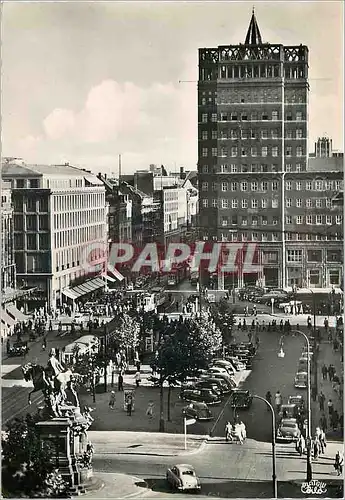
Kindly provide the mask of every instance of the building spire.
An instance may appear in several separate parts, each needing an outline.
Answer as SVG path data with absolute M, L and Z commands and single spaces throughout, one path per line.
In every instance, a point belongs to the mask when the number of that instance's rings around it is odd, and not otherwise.
M 262 40 L 259 28 L 256 20 L 255 13 L 255 9 L 253 5 L 252 14 L 252 15 L 245 41 L 245 45 L 258 45 L 262 44 Z

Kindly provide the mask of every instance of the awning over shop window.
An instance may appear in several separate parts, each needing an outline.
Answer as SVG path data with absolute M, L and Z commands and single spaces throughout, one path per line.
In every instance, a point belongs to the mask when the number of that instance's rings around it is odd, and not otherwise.
M 28 316 L 23 313 L 18 309 L 17 309 L 15 305 L 11 304 L 7 304 L 6 307 L 6 311 L 16 320 L 21 322 L 25 321 L 24 322 L 29 320 L 29 316 Z
M 107 281 L 115 283 L 113 282 L 117 282 L 115 281 L 117 280 L 112 277 L 108 275 L 104 275 L 104 277 L 105 277 Z
M 13 326 L 16 322 L 11 316 L 9 316 L 7 312 L 3 309 L 2 309 L 0 314 L 1 318 L 1 323 L 9 327 Z
M 67 288 L 61 291 L 65 296 L 74 300 L 75 300 L 85 295 L 93 292 L 104 287 L 106 282 L 100 278 L 96 278 L 86 282 L 81 285 L 71 288 Z

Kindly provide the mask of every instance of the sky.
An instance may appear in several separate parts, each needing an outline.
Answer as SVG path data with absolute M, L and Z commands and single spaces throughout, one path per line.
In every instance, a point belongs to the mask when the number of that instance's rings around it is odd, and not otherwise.
M 122 173 L 131 173 L 138 169 L 147 169 L 150 164 L 164 164 L 169 171 L 177 171 L 181 166 L 195 171 L 197 162 L 197 102 L 198 48 L 244 43 L 253 5 L 264 42 L 292 45 L 306 44 L 309 48 L 310 104 L 309 110 L 310 130 L 310 152 L 317 137 L 325 135 L 333 138 L 333 148 L 343 150 L 344 70 L 343 40 L 344 24 L 343 0 L 306 2 L 226 2 L 163 2 L 36 2 L 4 2 L 2 19 L 2 155 L 20 157 L 28 162 L 54 164 L 65 162 L 97 172 L 118 173 L 118 155 L 122 156 Z

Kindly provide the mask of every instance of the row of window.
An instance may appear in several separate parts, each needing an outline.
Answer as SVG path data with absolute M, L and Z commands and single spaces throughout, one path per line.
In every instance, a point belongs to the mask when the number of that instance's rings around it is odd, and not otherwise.
M 48 212 L 48 198 L 38 198 L 40 199 L 30 197 L 26 198 L 19 197 L 15 197 L 13 201 L 13 207 L 15 212 Z
M 297 199 L 291 199 L 289 198 L 285 200 L 285 204 L 286 208 L 296 207 L 297 208 L 303 208 L 301 207 L 310 208 L 331 208 L 332 206 L 332 199 L 328 198 L 318 198 L 312 199 L 310 198 L 303 200 L 299 198 Z
M 279 172 L 280 169 L 278 164 L 250 164 L 252 165 L 244 164 L 240 165 L 236 164 L 223 164 L 218 167 L 216 166 L 203 165 L 200 167 L 202 173 L 240 173 L 255 172 L 260 173 L 275 172 Z M 302 167 L 301 163 L 295 165 L 300 169 L 297 171 L 301 171 Z
M 263 208 L 279 208 L 279 203 L 278 199 L 261 199 L 260 201 L 256 199 L 249 200 L 245 199 L 241 200 L 241 205 L 238 199 L 211 199 L 211 206 L 214 208 L 230 209 L 228 208 L 237 209 L 241 207 L 243 209 L 252 208 L 256 209 L 260 207 Z M 202 198 L 201 201 L 202 207 L 206 208 L 210 206 L 208 198 Z
M 325 225 L 323 224 L 330 225 L 335 224 L 339 225 L 342 224 L 342 215 L 334 215 L 336 216 L 329 215 L 315 214 L 309 214 L 305 216 L 301 215 L 297 215 L 293 217 L 289 215 L 286 218 L 286 224 L 296 224 L 301 225 L 299 224 L 318 225 Z
M 257 129 L 245 129 L 241 130 L 237 129 L 230 129 L 228 130 L 224 129 L 220 131 L 214 130 L 210 131 L 206 130 L 201 131 L 201 140 L 215 139 L 226 140 L 231 139 L 235 140 L 241 138 L 242 140 L 251 139 L 281 139 L 281 134 L 278 129 L 274 129 L 270 130 L 264 129 L 259 130 Z M 293 130 L 285 130 L 285 138 L 290 139 L 302 139 L 304 135 L 303 129 L 297 129 Z
M 239 231 L 233 231 L 232 229 L 231 233 L 222 233 L 222 241 L 239 242 L 249 242 L 253 241 L 274 242 L 280 242 L 282 239 L 281 233 L 261 232 L 249 232 L 247 231 L 243 233 Z M 304 233 L 298 233 L 286 232 L 285 235 L 285 240 L 288 241 L 342 241 L 343 237 L 341 233 L 332 233 L 332 235 L 323 235 Z M 209 237 L 205 234 L 204 239 L 205 241 L 209 240 Z M 216 240 L 218 238 L 213 238 Z
M 53 197 L 53 208 L 54 212 L 60 212 L 74 210 L 85 209 L 103 207 L 105 206 L 105 196 L 104 192 L 102 193 L 93 193 L 73 194 L 57 195 Z
M 215 147 L 210 148 L 204 147 L 202 149 L 202 157 L 208 157 L 211 153 L 211 156 L 216 157 L 236 157 L 238 156 L 245 157 L 249 156 L 254 157 L 260 156 L 265 157 L 269 156 L 276 157 L 280 156 L 281 152 L 281 148 L 277 146 L 270 147 L 266 146 L 259 147 L 255 146 L 250 147 L 242 147 L 232 146 L 231 148 L 223 147 L 219 148 Z M 299 157 L 305 156 L 305 151 L 303 146 L 296 146 L 294 149 L 291 145 L 285 148 L 285 156 L 288 157 L 294 156 Z
M 224 226 L 230 225 L 255 226 L 274 225 L 278 225 L 278 217 L 276 216 L 271 217 L 265 216 L 259 216 L 255 215 L 251 216 L 240 216 L 235 215 L 231 216 L 221 216 L 221 225 Z
M 98 209 L 78 211 L 73 211 L 65 213 L 54 214 L 54 230 L 60 230 L 66 228 L 70 228 L 83 226 L 96 223 L 100 223 L 105 220 L 105 208 L 98 208 Z
M 43 233 L 39 234 L 36 233 L 32 234 L 26 234 L 26 246 L 27 250 L 48 250 L 50 247 L 50 235 L 47 233 Z M 20 250 L 25 248 L 24 241 L 24 233 L 18 233 L 14 235 L 14 249 Z
M 285 189 L 288 191 L 295 189 L 297 191 L 301 191 L 302 189 L 308 191 L 322 191 L 326 190 L 327 191 L 334 190 L 338 191 L 343 189 L 343 181 L 337 180 L 335 181 L 323 180 L 307 181 L 285 181 Z
M 104 240 L 105 227 L 103 223 L 99 225 L 89 225 L 89 226 L 76 229 L 70 229 L 58 232 L 54 234 L 54 244 L 55 248 L 62 248 L 79 245 L 84 243 L 89 242 L 100 240 Z
M 255 191 L 267 192 L 271 188 L 272 191 L 278 191 L 279 187 L 279 181 L 274 181 L 270 182 L 266 181 L 259 182 L 255 181 L 250 183 L 246 181 L 238 182 L 234 181 L 230 182 L 225 181 L 220 183 L 220 186 L 215 182 L 209 184 L 207 181 L 201 182 L 201 191 L 208 191 L 210 186 L 213 191 L 217 191 L 220 187 L 221 191 L 225 192 L 228 191 L 235 191 L 239 190 L 245 192 L 250 190 Z
M 14 231 L 38 231 L 45 230 L 43 231 L 49 230 L 49 219 L 47 215 L 42 215 L 38 216 L 36 215 L 28 215 L 25 217 L 22 215 L 14 215 Z M 24 221 L 26 225 L 24 230 Z
M 219 122 L 238 121 L 269 121 L 267 120 L 277 121 L 281 119 L 280 114 L 277 110 L 270 111 L 272 112 L 266 111 L 260 112 L 254 111 L 250 113 L 247 111 L 238 112 L 240 111 L 227 112 L 215 113 L 201 113 L 201 123 L 206 123 L 211 122 L 215 123 Z M 295 110 L 287 112 L 284 117 L 284 121 L 305 121 L 305 116 L 304 112 Z

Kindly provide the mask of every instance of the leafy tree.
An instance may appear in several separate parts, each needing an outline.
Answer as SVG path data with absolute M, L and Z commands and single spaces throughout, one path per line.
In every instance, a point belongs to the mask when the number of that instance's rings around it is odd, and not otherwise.
M 38 417 L 33 417 L 29 414 L 25 417 L 17 418 L 10 422 L 2 436 L 2 463 L 3 467 L 2 478 L 2 482 L 3 492 L 12 493 L 22 492 L 28 495 L 43 488 L 48 474 L 53 471 L 52 457 L 53 459 L 53 450 L 51 446 L 42 442 L 35 424 L 38 420 Z

